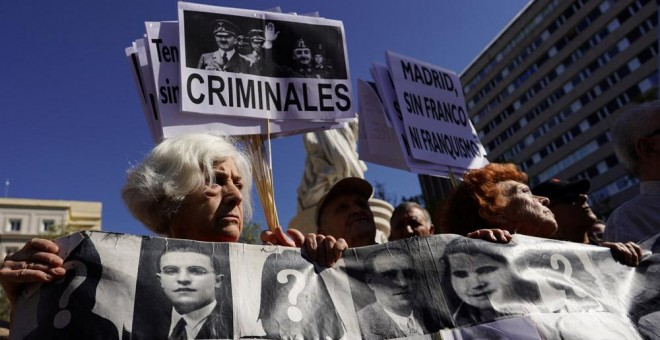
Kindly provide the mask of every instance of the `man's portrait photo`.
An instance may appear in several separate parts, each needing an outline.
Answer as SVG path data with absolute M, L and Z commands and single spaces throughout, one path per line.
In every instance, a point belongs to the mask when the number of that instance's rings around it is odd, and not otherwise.
M 228 248 L 228 244 L 218 244 L 170 239 L 166 240 L 153 238 L 143 240 L 136 294 L 132 337 L 140 339 L 145 338 L 172 339 L 216 339 L 231 338 L 233 334 L 233 320 Z
M 368 255 L 364 260 L 365 281 L 368 287 L 373 293 L 375 297 L 375 301 L 357 311 L 361 333 L 363 339 L 387 339 L 426 334 L 430 332 L 427 328 L 425 322 L 424 312 L 416 308 L 417 302 L 417 291 L 415 270 L 410 255 L 401 248 L 393 247 L 379 248 Z
M 202 54 L 198 62 L 197 68 L 202 69 L 241 73 L 246 72 L 249 65 L 246 60 L 239 55 L 236 48 L 238 44 L 237 36 L 239 36 L 240 32 L 237 26 L 229 20 L 217 19 L 213 25 L 212 34 L 219 48 L 215 51 Z

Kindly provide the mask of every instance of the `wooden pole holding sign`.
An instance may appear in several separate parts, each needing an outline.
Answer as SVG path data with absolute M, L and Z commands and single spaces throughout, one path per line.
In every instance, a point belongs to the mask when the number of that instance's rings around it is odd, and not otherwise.
M 250 156 L 254 181 L 258 192 L 269 230 L 272 231 L 280 225 L 275 204 L 274 189 L 272 169 L 272 165 L 270 137 L 270 133 L 267 134 L 268 150 L 268 155 L 266 155 L 266 150 L 264 146 L 264 141 L 262 135 L 250 135 L 240 136 L 245 148 L 246 153 Z

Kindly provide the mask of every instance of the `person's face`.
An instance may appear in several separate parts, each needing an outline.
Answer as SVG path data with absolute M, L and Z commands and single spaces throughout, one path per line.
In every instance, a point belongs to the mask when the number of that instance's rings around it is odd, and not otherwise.
M 430 221 L 427 220 L 422 210 L 416 207 L 412 207 L 399 214 L 393 215 L 390 222 L 391 230 L 389 239 L 392 241 L 417 236 L 428 236 L 434 234 L 434 228 Z
M 587 194 L 570 193 L 549 201 L 549 207 L 554 215 L 558 225 L 558 234 L 568 232 L 579 233 L 584 235 L 597 220 L 596 216 L 589 206 Z
M 484 254 L 480 254 L 468 255 L 464 253 L 457 253 L 448 255 L 452 285 L 457 295 L 464 303 L 480 309 L 491 309 L 493 306 L 492 302 L 498 302 L 502 301 L 503 287 L 508 285 L 506 271 L 503 264 Z
M 172 303 L 177 312 L 185 314 L 203 307 L 215 300 L 215 289 L 220 287 L 222 279 L 222 275 L 216 275 L 213 268 L 210 257 L 206 255 L 193 252 L 181 252 L 176 251 L 166 253 L 161 256 L 159 278 L 164 292 L 167 297 Z
M 256 51 L 261 51 L 262 47 L 264 43 L 264 40 L 260 39 L 251 39 L 251 47 Z
M 295 48 L 293 51 L 293 57 L 295 61 L 303 65 L 307 65 L 310 63 L 311 59 L 311 52 L 309 48 Z
M 509 228 L 518 233 L 526 235 L 547 238 L 556 232 L 557 228 L 557 223 L 552 212 L 547 206 L 550 202 L 547 198 L 533 195 L 528 186 L 522 183 L 511 180 L 498 182 L 497 186 L 501 193 L 506 198 L 507 202 L 500 212 L 500 215 L 505 219 L 504 224 Z
M 594 240 L 596 240 L 600 242 L 603 240 L 603 236 L 605 229 L 606 225 L 604 223 L 598 222 L 596 223 L 595 223 L 589 228 L 588 233 L 590 238 Z
M 323 64 L 324 59 L 323 55 L 319 54 L 315 54 L 317 55 L 314 55 L 314 60 L 316 65 L 320 65 Z
M 387 254 L 381 254 L 375 260 L 376 272 L 371 274 L 368 279 L 368 285 L 373 290 L 379 304 L 383 307 L 402 316 L 408 316 L 412 310 L 412 306 L 415 291 L 412 264 L 409 257 L 404 254 L 397 256 L 391 256 Z
M 239 51 L 239 53 L 244 54 L 248 54 L 252 52 L 252 48 L 249 41 L 249 38 L 246 37 L 242 35 L 239 35 L 236 39 L 236 45 Z
M 335 196 L 331 201 L 326 202 L 321 212 L 320 220 L 319 233 L 337 238 L 344 238 L 350 247 L 356 247 L 374 244 L 376 229 L 374 217 L 369 205 L 368 200 L 357 194 L 348 193 Z
M 241 178 L 235 163 L 232 158 L 214 165 L 215 184 L 205 186 L 189 194 L 184 201 L 183 206 L 172 219 L 167 237 L 213 242 L 237 242 L 243 227 L 243 220 L 242 195 L 240 190 L 243 186 Z
M 236 38 L 234 34 L 229 33 L 225 32 L 219 32 L 215 34 L 215 38 L 216 42 L 220 49 L 224 50 L 225 51 L 229 51 L 233 49 L 236 42 Z

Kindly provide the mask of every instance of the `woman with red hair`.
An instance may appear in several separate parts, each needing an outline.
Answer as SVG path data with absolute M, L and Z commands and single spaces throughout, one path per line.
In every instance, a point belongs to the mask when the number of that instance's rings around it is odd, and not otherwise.
M 548 238 L 556 232 L 558 226 L 553 214 L 548 207 L 550 200 L 545 197 L 533 195 L 527 184 L 528 176 L 513 164 L 491 163 L 481 169 L 472 170 L 466 173 L 461 184 L 452 192 L 443 209 L 442 216 L 443 232 L 457 234 L 474 238 L 479 238 L 495 242 L 508 243 L 511 239 L 511 234 L 515 233 L 544 238 Z M 606 247 L 612 249 L 616 258 L 628 265 L 637 266 L 642 255 L 641 250 L 638 245 L 629 242 L 625 244 L 621 243 L 602 243 Z

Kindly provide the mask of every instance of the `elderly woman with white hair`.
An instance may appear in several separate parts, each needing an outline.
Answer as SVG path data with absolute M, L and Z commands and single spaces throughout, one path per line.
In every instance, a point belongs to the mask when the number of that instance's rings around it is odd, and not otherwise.
M 245 220 L 251 217 L 250 195 L 252 187 L 252 176 L 249 158 L 237 148 L 232 138 L 205 133 L 192 133 L 165 140 L 153 149 L 141 163 L 128 171 L 127 181 L 122 190 L 122 197 L 133 216 L 154 232 L 167 237 L 212 242 L 238 242 Z M 0 282 L 13 306 L 22 284 L 30 282 L 50 282 L 65 275 L 62 259 L 57 255 L 58 247 L 53 241 L 35 238 L 30 241 L 19 251 L 6 257 L 0 269 Z M 288 236 L 278 227 L 275 231 L 262 233 L 262 239 L 265 243 L 301 247 L 308 256 L 321 264 L 333 266 L 347 246 L 345 240 L 311 234 L 304 237 L 299 231 L 291 229 L 287 231 Z

